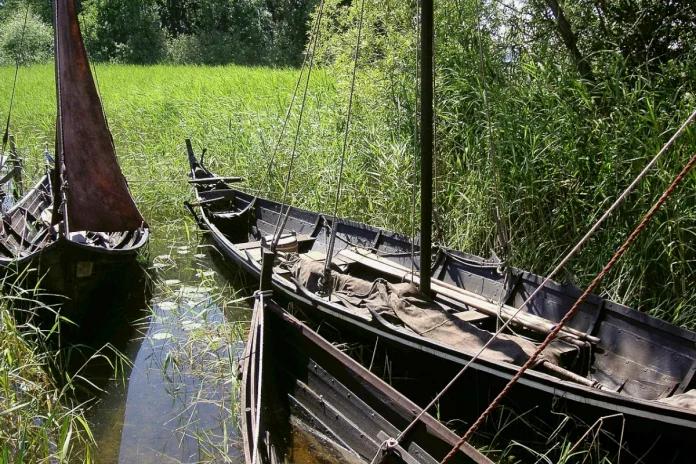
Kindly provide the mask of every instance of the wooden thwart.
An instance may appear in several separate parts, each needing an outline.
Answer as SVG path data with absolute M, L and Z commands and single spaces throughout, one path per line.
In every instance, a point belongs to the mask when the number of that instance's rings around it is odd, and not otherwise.
M 219 182 L 234 183 L 243 182 L 245 179 L 241 177 L 208 177 L 206 178 L 190 179 L 187 181 L 191 184 L 211 184 Z
M 485 299 L 481 296 L 467 291 L 437 279 L 431 279 L 431 287 L 434 292 L 475 309 L 487 315 L 498 316 L 505 320 L 512 319 L 517 309 L 506 305 L 499 306 Z M 349 258 L 363 265 L 406 281 L 412 281 L 416 284 L 420 283 L 419 277 L 411 274 L 410 270 L 395 263 L 389 262 L 369 252 L 355 248 L 351 250 L 342 250 L 338 255 Z M 550 333 L 554 329 L 554 324 L 548 320 L 532 314 L 521 312 L 515 316 L 513 322 L 531 330 L 546 334 Z M 587 341 L 594 344 L 599 343 L 600 339 L 572 328 L 564 327 L 561 331 L 562 336 L 582 341 Z

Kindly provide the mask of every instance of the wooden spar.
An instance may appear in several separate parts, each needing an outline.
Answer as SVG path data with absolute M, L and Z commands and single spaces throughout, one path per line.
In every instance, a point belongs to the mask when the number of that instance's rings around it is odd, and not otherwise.
M 433 78 L 434 14 L 433 0 L 422 0 L 421 37 L 421 105 L 420 136 L 421 158 L 421 217 L 420 268 L 421 279 L 420 290 L 430 296 L 432 223 L 432 167 L 433 145 Z
M 493 303 L 478 295 L 439 280 L 432 279 L 432 290 L 445 297 L 466 305 L 482 313 L 492 316 L 499 316 L 505 321 L 512 319 L 517 309 L 504 304 L 499 308 L 497 304 Z M 372 256 L 348 250 L 341 250 L 340 255 L 374 269 L 404 280 L 411 280 L 417 284 L 420 279 L 416 276 L 411 276 L 410 270 Z M 546 335 L 552 331 L 555 325 L 550 321 L 536 315 L 520 311 L 514 318 L 514 323 L 526 328 Z M 564 327 L 561 333 L 565 337 L 581 341 L 586 341 L 596 344 L 600 342 L 598 338 L 569 327 Z
M 233 183 L 244 182 L 245 179 L 242 177 L 208 177 L 210 178 L 194 179 L 189 179 L 187 183 L 194 184 L 211 184 L 219 182 Z

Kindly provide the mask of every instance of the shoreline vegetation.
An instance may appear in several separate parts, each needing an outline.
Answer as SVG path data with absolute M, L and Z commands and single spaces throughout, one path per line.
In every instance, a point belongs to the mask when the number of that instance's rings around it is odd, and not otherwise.
M 40 311 L 45 317 L 55 313 L 52 309 L 44 306 L 32 297 L 31 293 L 11 286 L 5 292 L 0 303 L 0 462 L 57 462 L 62 463 L 75 462 L 94 463 L 95 446 L 90 426 L 85 418 L 86 404 L 78 401 L 74 394 L 74 380 L 62 369 L 66 361 L 64 352 L 49 342 L 49 337 L 70 322 L 55 316 L 55 323 L 51 328 L 43 329 L 38 327 L 36 315 Z M 16 302 L 21 302 L 21 308 L 16 306 Z
M 693 33 L 694 10 L 685 4 L 652 0 L 639 8 L 624 7 L 624 2 L 558 2 L 549 0 L 499 8 L 499 2 L 443 2 L 436 12 L 436 209 L 445 245 L 486 257 L 493 249 L 512 266 L 539 274 L 547 274 L 680 126 L 696 105 L 696 37 Z M 182 23 L 193 29 L 167 33 L 176 38 L 181 61 L 207 65 L 233 62 L 282 66 L 270 67 L 117 64 L 167 61 L 144 46 L 153 30 L 106 30 L 106 26 L 124 24 L 108 15 L 130 14 L 128 7 L 110 11 L 82 10 L 86 41 L 96 62 L 94 69 L 121 166 L 136 201 L 155 231 L 180 227 L 189 235 L 194 227 L 183 215 L 182 201 L 190 197 L 183 139 L 191 138 L 198 153 L 207 148 L 206 163 L 218 174 L 245 177 L 247 187 L 255 191 L 277 146 L 277 157 L 261 195 L 280 200 L 300 115 L 301 94 L 292 110 L 286 134 L 277 141 L 299 72 L 298 65 L 306 42 L 313 4 L 304 1 L 306 8 L 289 29 L 298 33 L 269 59 L 252 34 L 236 42 L 231 15 L 209 16 L 204 9 L 195 11 L 215 24 L 201 25 L 193 16 Z M 367 4 L 345 169 L 339 216 L 413 235 L 419 217 L 411 217 L 413 185 L 417 186 L 416 81 L 416 17 L 409 2 L 388 1 Z M 12 294 L 0 300 L 0 461 L 56 461 L 89 460 L 94 456 L 91 431 L 69 389 L 60 388 L 46 365 L 53 352 L 45 347 L 43 335 L 11 318 Z M 289 188 L 292 205 L 322 212 L 332 211 L 340 160 L 360 2 L 326 1 L 318 49 L 298 136 L 297 157 Z M 690 330 L 696 330 L 696 247 L 693 239 L 696 228 L 696 176 L 690 175 L 604 282 L 597 293 Z M 566 268 L 567 275 L 579 288 L 588 285 L 696 148 L 696 127 L 691 127 Z M 10 130 L 23 160 L 27 186 L 44 172 L 44 149 L 52 154 L 55 137 L 55 84 L 52 64 L 20 66 Z M 40 2 L 32 6 L 31 57 L 22 55 L 21 63 L 45 62 L 51 54 L 50 12 L 42 11 Z M 18 22 L 7 14 L 18 2 L 8 1 L 0 9 L 0 48 L 17 43 Z M 0 121 L 6 120 L 15 67 L 3 65 L 0 72 Z M 497 196 L 505 244 L 500 245 L 495 209 Z M 230 51 L 242 42 L 249 46 L 238 57 Z M 225 23 L 227 38 L 209 32 Z M 153 25 L 150 16 L 132 25 Z M 89 9 L 110 2 L 86 2 Z
M 617 85 L 612 91 L 618 100 L 608 114 L 598 107 L 578 88 L 575 100 L 568 102 L 537 81 L 554 79 L 551 71 L 534 68 L 541 74 L 514 89 L 516 97 L 506 104 L 502 94 L 489 93 L 492 103 L 499 192 L 504 227 L 508 236 L 507 259 L 509 265 L 545 275 L 664 144 L 691 111 L 692 99 L 684 86 L 673 95 L 645 82 L 635 87 Z M 182 217 L 181 202 L 189 197 L 183 139 L 191 138 L 197 151 L 207 148 L 206 161 L 216 173 L 245 177 L 245 186 L 255 191 L 277 144 L 277 157 L 261 195 L 280 199 L 301 108 L 298 97 L 284 137 L 277 142 L 299 70 L 232 66 L 221 67 L 105 65 L 94 66 L 120 163 L 139 207 L 148 219 L 164 224 Z M 389 95 L 395 88 L 376 71 L 364 70 L 358 76 L 339 216 L 410 234 L 419 217 L 411 218 L 414 155 L 412 115 L 405 114 L 413 91 L 403 86 L 401 95 Z M 439 95 L 462 100 L 438 102 L 437 193 L 438 220 L 447 246 L 486 257 L 497 245 L 494 210 L 495 191 L 484 112 L 474 99 L 481 94 L 476 88 L 459 81 L 460 88 L 443 90 Z M 696 329 L 696 288 L 693 284 L 696 249 L 690 240 L 696 227 L 696 198 L 690 177 L 606 280 L 599 292 L 607 297 L 691 330 Z M 326 212 L 332 209 L 340 157 L 349 75 L 338 68 L 323 67 L 313 70 L 297 145 L 298 155 L 289 189 L 292 205 Z M 658 165 L 566 268 L 567 274 L 579 288 L 589 282 L 664 189 L 696 144 L 696 130 L 689 127 Z M 20 69 L 12 127 L 29 183 L 43 174 L 43 149 L 53 150 L 54 98 L 53 69 L 49 64 Z M 0 66 L 0 94 L 9 94 L 13 69 Z M 400 102 L 400 114 L 384 100 L 386 95 Z

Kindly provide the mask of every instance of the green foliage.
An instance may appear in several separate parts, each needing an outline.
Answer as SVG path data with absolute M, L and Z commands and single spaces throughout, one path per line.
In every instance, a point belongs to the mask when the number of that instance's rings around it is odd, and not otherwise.
M 166 33 L 160 29 L 154 1 L 128 0 L 87 0 L 82 6 L 80 21 L 86 46 L 93 60 L 124 62 L 139 64 L 152 64 L 161 61 L 165 55 Z
M 84 416 L 84 405 L 76 404 L 71 393 L 72 385 L 70 379 L 56 379 L 51 370 L 64 360 L 63 354 L 47 345 L 48 333 L 37 328 L 36 313 L 40 312 L 45 317 L 50 317 L 52 310 L 31 299 L 35 297 L 14 287 L 5 296 L 0 303 L 0 462 L 92 462 L 94 454 L 94 441 Z M 35 309 L 15 309 L 14 305 L 21 301 Z M 56 314 L 55 329 L 67 321 L 60 321 Z M 16 322 L 19 315 L 27 320 L 23 323 Z
M 501 6 L 498 2 L 441 1 L 436 12 L 437 192 L 438 215 L 447 245 L 481 255 L 496 247 L 494 171 L 498 173 L 504 224 L 510 238 L 508 258 L 513 265 L 542 274 L 548 272 L 650 160 L 693 110 L 696 70 L 689 48 L 674 45 L 691 43 L 693 32 L 684 28 L 656 41 L 671 43 L 669 54 L 653 50 L 649 67 L 635 57 L 645 57 L 644 43 L 634 40 L 630 53 L 621 48 L 593 50 L 588 44 L 600 42 L 602 29 L 580 29 L 579 47 L 590 56 L 595 82 L 580 81 L 575 61 L 555 30 L 555 23 L 545 2 L 522 3 L 523 12 Z M 414 178 L 409 166 L 415 145 L 413 122 L 416 111 L 415 88 L 415 12 L 413 3 L 367 2 L 351 148 L 360 161 L 351 165 L 370 180 L 349 177 L 347 189 L 360 194 L 343 196 L 345 214 L 402 231 L 411 230 L 408 189 L 394 187 L 389 177 L 399 175 L 402 183 Z M 693 280 L 696 247 L 691 246 L 690 231 L 696 230 L 696 198 L 687 182 L 660 213 L 616 271 L 607 278 L 602 291 L 615 300 L 646 309 L 673 322 L 694 328 L 696 296 Z M 696 143 L 696 132 L 691 128 L 671 150 L 660 165 L 567 267 L 579 286 L 589 283 L 690 156 Z M 351 69 L 361 3 L 327 2 L 321 31 L 319 57 L 330 66 L 340 88 L 345 91 Z M 590 23 L 582 2 L 564 2 L 565 13 L 572 25 Z M 630 15 L 614 25 L 629 31 Z M 489 128 L 492 133 L 495 163 L 490 155 Z M 647 1 L 642 11 L 648 11 L 653 3 Z M 488 106 L 484 101 L 484 83 L 487 90 Z
M 291 2 L 259 0 L 179 0 L 168 2 L 153 0 L 87 0 L 82 4 L 81 23 L 87 47 L 94 60 L 138 64 L 151 64 L 166 61 L 171 63 L 217 65 L 230 63 L 259 65 L 263 64 L 292 65 L 299 63 L 306 39 L 307 22 L 314 0 Z
M 0 24 L 0 65 L 16 64 L 17 60 L 22 65 L 44 62 L 52 57 L 53 43 L 53 30 L 47 25 L 30 9 L 27 16 L 26 7 L 17 9 Z

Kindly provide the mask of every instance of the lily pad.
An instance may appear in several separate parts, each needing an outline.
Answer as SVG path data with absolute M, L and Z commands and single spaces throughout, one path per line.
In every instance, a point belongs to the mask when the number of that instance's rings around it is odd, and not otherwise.
M 176 309 L 178 305 L 176 303 L 169 301 L 163 301 L 159 303 L 157 303 L 157 305 L 161 310 L 166 311 L 170 311 Z
M 182 330 L 187 331 L 195 330 L 201 328 L 203 324 L 191 321 L 185 321 L 188 323 L 182 323 Z

